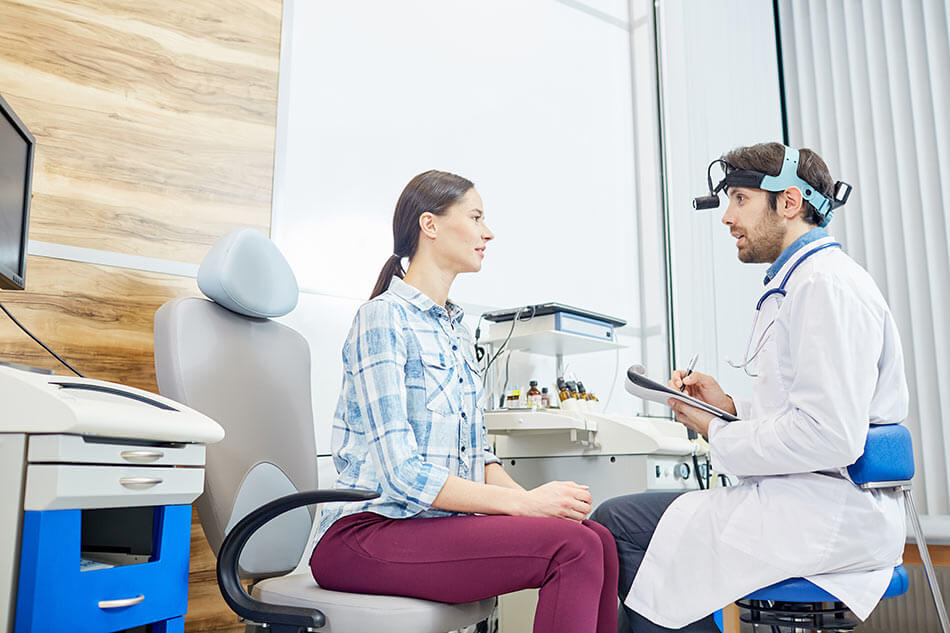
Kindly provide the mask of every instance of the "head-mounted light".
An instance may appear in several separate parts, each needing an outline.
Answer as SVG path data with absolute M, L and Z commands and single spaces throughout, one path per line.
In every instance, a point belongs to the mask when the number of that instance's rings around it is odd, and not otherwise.
M 808 201 L 816 210 L 822 220 L 818 226 L 824 227 L 829 223 L 835 210 L 846 203 L 852 189 L 851 185 L 840 181 L 836 182 L 832 198 L 828 198 L 803 179 L 798 176 L 797 172 L 799 153 L 797 149 L 786 147 L 782 168 L 779 176 L 773 176 L 753 170 L 737 169 L 723 159 L 718 159 L 711 162 L 707 170 L 707 182 L 710 195 L 694 198 L 693 205 L 696 210 L 705 210 L 719 207 L 719 192 L 730 187 L 740 187 L 758 189 L 773 192 L 780 192 L 794 186 L 801 191 L 803 199 Z M 712 168 L 717 165 L 723 170 L 723 178 L 713 187 Z

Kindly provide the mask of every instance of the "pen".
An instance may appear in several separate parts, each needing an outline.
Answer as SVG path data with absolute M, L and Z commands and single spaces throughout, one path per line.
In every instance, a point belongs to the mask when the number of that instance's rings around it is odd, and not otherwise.
M 692 373 L 698 359 L 698 353 L 695 353 L 691 358 L 687 366 L 687 370 L 683 377 L 684 379 Z M 689 440 L 694 440 L 698 438 L 697 432 L 691 429 L 687 429 L 687 436 Z M 694 460 L 694 467 L 696 470 L 697 478 L 699 477 L 698 466 Z M 686 386 L 684 382 L 680 389 L 681 393 L 685 390 Z
M 686 373 L 684 374 L 683 379 L 689 376 L 692 372 L 695 366 L 698 359 L 698 352 L 691 357 L 691 358 L 688 364 Z M 681 392 L 685 390 L 686 386 L 684 382 L 680 389 Z

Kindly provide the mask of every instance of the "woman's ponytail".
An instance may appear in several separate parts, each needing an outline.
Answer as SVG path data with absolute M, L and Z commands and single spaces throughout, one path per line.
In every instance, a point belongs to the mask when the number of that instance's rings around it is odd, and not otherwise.
M 375 286 L 369 299 L 372 299 L 388 290 L 392 277 L 397 275 L 400 279 L 404 278 L 405 272 L 402 267 L 400 256 L 394 254 L 390 256 L 384 265 L 379 275 Z

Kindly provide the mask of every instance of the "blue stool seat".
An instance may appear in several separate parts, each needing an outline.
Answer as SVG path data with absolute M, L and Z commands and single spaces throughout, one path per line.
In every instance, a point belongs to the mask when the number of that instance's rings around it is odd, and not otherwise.
M 745 600 L 762 600 L 782 602 L 840 602 L 836 597 L 803 578 L 791 578 L 756 591 L 746 596 Z M 894 570 L 891 580 L 882 598 L 894 597 L 906 593 L 909 584 L 907 572 L 903 566 L 897 566 Z
M 889 489 L 900 493 L 904 498 L 907 510 L 918 543 L 942 632 L 950 633 L 950 620 L 947 616 L 939 586 L 925 542 L 910 487 L 914 471 L 912 441 L 908 429 L 901 424 L 871 425 L 868 431 L 863 454 L 847 470 L 852 482 L 864 489 Z M 838 598 L 802 578 L 791 578 L 751 593 L 736 603 L 741 609 L 740 620 L 757 626 L 769 626 L 774 631 L 790 628 L 794 630 L 818 630 L 826 632 L 852 633 L 860 623 Z M 891 580 L 882 597 L 889 598 L 905 594 L 909 584 L 907 572 L 901 565 L 894 569 Z

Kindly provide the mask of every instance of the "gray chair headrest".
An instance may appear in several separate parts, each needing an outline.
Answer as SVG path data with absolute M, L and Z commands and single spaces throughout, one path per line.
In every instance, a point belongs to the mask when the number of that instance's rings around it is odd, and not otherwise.
M 266 318 L 282 316 L 294 309 L 298 302 L 299 290 L 295 276 L 287 261 L 273 242 L 259 231 L 248 227 L 235 230 L 220 238 L 213 246 L 199 267 L 197 280 L 199 288 L 209 299 L 229 310 L 249 317 Z

